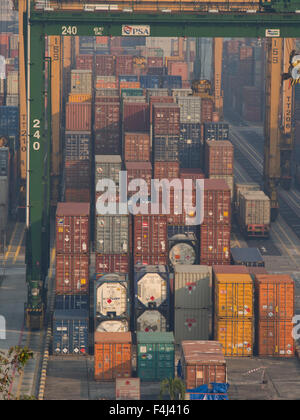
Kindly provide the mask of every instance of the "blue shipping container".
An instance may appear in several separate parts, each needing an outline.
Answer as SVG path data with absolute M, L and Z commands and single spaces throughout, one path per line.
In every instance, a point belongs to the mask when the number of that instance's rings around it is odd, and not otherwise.
M 172 89 L 173 88 L 177 88 L 181 89 L 182 87 L 182 77 L 180 76 L 170 75 L 166 75 L 161 77 L 161 87 L 164 88 Z
M 89 315 L 88 311 L 78 310 L 55 310 L 53 317 L 53 354 L 60 355 L 74 354 L 81 355 L 88 354 L 88 347 Z
M 8 137 L 11 136 L 18 136 L 19 130 L 19 112 L 18 107 L 8 106 L 0 106 L 0 136 Z
M 81 294 L 83 295 L 56 295 L 55 300 L 55 310 L 83 310 L 88 311 L 89 309 L 89 295 L 85 294 Z
M 141 75 L 140 78 L 140 84 L 141 88 L 149 88 L 151 89 L 156 88 L 160 88 L 161 82 L 161 76 L 153 75 Z

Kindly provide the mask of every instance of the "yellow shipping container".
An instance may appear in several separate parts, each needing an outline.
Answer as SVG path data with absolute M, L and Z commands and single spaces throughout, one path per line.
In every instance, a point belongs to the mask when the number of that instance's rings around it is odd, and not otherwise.
M 237 318 L 252 318 L 254 313 L 253 306 L 253 280 L 249 274 L 223 273 L 218 273 L 215 277 L 214 291 L 215 315 L 220 318 L 228 318 L 232 317 Z
M 231 318 L 223 319 L 215 319 L 214 340 L 219 341 L 222 345 L 223 351 L 225 356 L 244 357 L 248 357 L 253 355 L 253 321 L 248 319 L 241 319 Z
M 69 103 L 78 103 L 91 102 L 92 98 L 92 95 L 88 94 L 69 94 Z

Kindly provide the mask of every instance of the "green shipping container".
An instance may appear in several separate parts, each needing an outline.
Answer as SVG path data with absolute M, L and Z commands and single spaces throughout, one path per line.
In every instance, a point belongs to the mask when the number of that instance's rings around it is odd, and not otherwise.
M 166 378 L 174 378 L 175 357 L 174 338 L 174 334 L 171 332 L 164 332 L 148 333 L 137 332 L 137 367 L 138 377 L 143 381 L 160 381 Z
M 143 89 L 137 88 L 125 88 L 121 89 L 121 96 L 122 98 L 126 96 L 143 96 L 144 94 L 144 93 Z

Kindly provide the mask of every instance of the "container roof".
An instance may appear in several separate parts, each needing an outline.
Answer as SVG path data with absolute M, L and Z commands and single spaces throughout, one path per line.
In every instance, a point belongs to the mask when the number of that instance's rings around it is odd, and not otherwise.
M 237 247 L 231 249 L 232 258 L 237 262 L 264 262 L 263 258 L 258 248 L 241 248 Z
M 90 212 L 90 203 L 74 202 L 68 202 L 64 203 L 58 203 L 57 207 L 56 216 L 89 216 Z
M 174 343 L 174 336 L 173 332 L 145 332 L 147 333 L 141 332 L 137 332 L 137 343 L 140 344 L 145 344 L 166 343 Z

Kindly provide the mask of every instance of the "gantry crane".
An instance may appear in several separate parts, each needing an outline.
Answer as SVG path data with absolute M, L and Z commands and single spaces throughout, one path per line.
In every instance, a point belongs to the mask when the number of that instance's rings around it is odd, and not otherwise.
M 282 75 L 289 66 L 289 58 L 295 42 L 291 39 L 273 38 L 267 41 L 266 80 L 266 101 L 264 134 L 265 138 L 264 155 L 264 189 L 271 201 L 271 218 L 273 222 L 277 218 L 279 207 L 277 189 L 281 182 L 284 187 L 289 188 L 291 181 L 291 156 L 293 148 L 293 131 L 291 122 L 291 118 L 293 110 L 293 91 L 289 80 L 283 80 Z
M 217 114 L 220 120 L 223 120 L 223 104 L 222 81 L 222 72 L 223 42 L 223 38 L 214 38 L 213 41 L 213 81 L 213 86 L 214 106 L 214 110 Z

